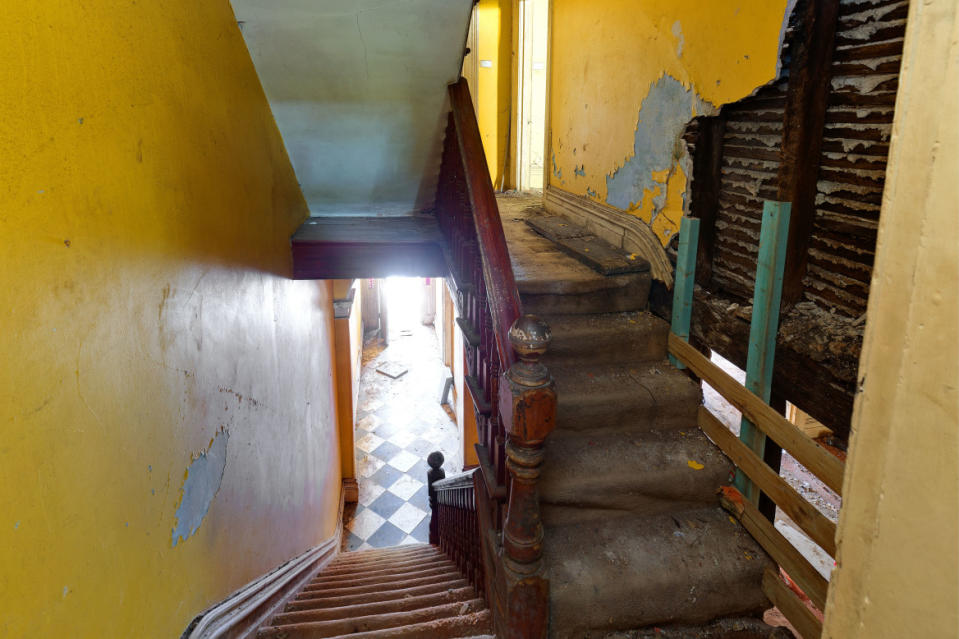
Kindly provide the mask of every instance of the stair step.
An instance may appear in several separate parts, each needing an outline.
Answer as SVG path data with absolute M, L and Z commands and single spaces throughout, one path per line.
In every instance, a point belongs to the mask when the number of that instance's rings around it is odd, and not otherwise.
M 581 314 L 612 313 L 643 310 L 647 309 L 651 280 L 649 273 L 638 273 L 629 275 L 599 276 L 600 280 L 584 283 L 578 286 L 572 286 L 561 280 L 549 280 L 518 282 L 518 287 L 525 312 L 540 315 Z
M 435 556 L 440 557 L 445 556 L 439 548 L 426 544 L 419 544 L 395 548 L 350 552 L 342 554 L 333 561 L 331 566 L 343 566 L 359 564 L 366 564 L 404 560 L 415 558 Z
M 415 568 L 430 569 L 441 566 L 454 565 L 451 560 L 444 556 L 444 557 L 420 561 L 400 562 L 396 564 L 374 564 L 367 568 L 362 569 L 365 576 L 389 575 L 411 571 Z M 325 570 L 313 580 L 328 579 L 349 579 L 358 569 L 342 568 L 334 571 Z
M 393 579 L 355 586 L 340 586 L 328 587 L 317 590 L 302 591 L 295 599 L 342 596 L 383 592 L 402 589 L 451 580 L 461 576 L 461 572 L 454 568 L 441 573 L 423 577 L 397 580 Z
M 543 360 L 547 367 L 594 362 L 602 362 L 606 364 L 653 362 L 664 360 L 667 352 L 668 323 L 646 311 L 573 315 L 553 315 L 542 318 L 549 324 L 552 334 L 552 341 Z
M 379 602 L 370 602 L 332 608 L 310 609 L 291 612 L 284 612 L 276 614 L 271 621 L 271 625 L 280 625 L 316 621 L 324 621 L 381 614 L 393 612 L 399 612 L 470 600 L 476 597 L 475 591 L 471 586 L 456 589 L 449 589 L 437 593 L 415 596 L 407 596 L 397 599 Z
M 456 566 L 450 561 L 435 567 L 408 570 L 404 572 L 375 575 L 369 575 L 365 572 L 357 572 L 353 578 L 348 577 L 326 578 L 321 575 L 310 582 L 302 589 L 302 593 L 313 592 L 318 592 L 331 589 L 357 587 L 372 585 L 401 584 L 416 579 L 424 579 L 428 577 L 436 577 L 457 572 Z
M 448 603 L 425 608 L 357 617 L 350 617 L 327 621 L 306 622 L 267 627 L 261 630 L 258 637 L 308 637 L 312 638 L 329 637 L 340 635 L 352 635 L 392 629 L 461 616 L 485 610 L 486 606 L 482 599 L 474 599 L 467 601 Z
M 394 572 L 399 571 L 406 571 L 414 567 L 426 565 L 432 565 L 437 563 L 450 562 L 449 558 L 444 555 L 437 556 L 426 556 L 422 558 L 409 558 L 404 560 L 392 561 L 386 560 L 374 562 L 332 566 L 323 572 L 323 574 L 330 577 L 347 575 L 353 574 L 357 571 L 380 571 L 389 570 Z
M 734 465 L 706 437 L 691 421 L 687 430 L 666 430 L 658 428 L 637 428 L 597 432 L 556 431 L 547 442 L 545 460 L 539 485 L 541 502 L 546 505 L 627 510 L 646 514 L 701 504 L 716 504 L 716 490 L 729 482 Z
M 448 618 L 429 621 L 391 629 L 343 635 L 328 639 L 453 639 L 457 637 L 466 637 L 487 636 L 491 629 L 491 615 L 488 609 L 479 612 Z
M 691 624 L 704 623 L 718 617 L 759 613 L 768 606 L 760 586 L 764 569 L 773 566 L 757 544 L 741 526 L 718 507 L 701 507 L 648 516 L 601 517 L 574 525 L 548 526 L 544 541 L 545 553 L 550 572 L 552 636 L 562 639 L 676 622 Z
M 287 603 L 285 611 L 332 608 L 360 604 L 387 601 L 422 595 L 433 594 L 465 587 L 469 585 L 465 578 L 458 576 L 458 578 L 429 584 L 379 592 L 331 596 L 327 594 L 301 599 L 293 599 Z
M 695 428 L 697 408 L 701 402 L 701 389 L 682 372 L 677 370 L 664 360 L 656 363 L 640 362 L 633 366 L 616 365 L 588 366 L 552 366 L 550 371 L 555 382 L 558 402 L 556 423 L 558 430 L 596 430 L 608 428 L 624 428 L 632 425 L 666 429 L 678 429 Z
M 647 305 L 651 279 L 649 272 L 604 276 L 561 251 L 556 244 L 531 229 L 524 221 L 530 214 L 522 211 L 513 211 L 502 219 L 516 282 L 526 312 L 541 315 L 617 312 L 643 310 Z

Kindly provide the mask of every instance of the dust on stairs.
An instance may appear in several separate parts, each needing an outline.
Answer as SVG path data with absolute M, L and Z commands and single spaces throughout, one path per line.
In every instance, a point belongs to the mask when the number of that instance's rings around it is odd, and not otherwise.
M 431 545 L 419 544 L 341 554 L 287 603 L 283 612 L 274 615 L 258 632 L 257 639 L 283 639 L 347 637 L 354 639 L 452 639 L 470 637 L 488 637 L 491 632 L 490 613 L 485 602 L 441 550 Z
M 544 553 L 550 581 L 550 637 L 595 637 L 652 627 L 701 628 L 680 636 L 778 637 L 757 618 L 769 605 L 761 591 L 762 573 L 771 563 L 751 536 L 719 507 L 716 489 L 728 483 L 734 466 L 698 429 L 696 417 L 702 394 L 698 385 L 667 361 L 668 324 L 646 311 L 651 279 L 648 271 L 604 276 L 571 257 L 524 222 L 530 217 L 545 214 L 537 198 L 499 197 L 498 201 L 524 312 L 537 314 L 550 324 L 553 338 L 544 360 L 554 379 L 558 398 L 556 428 L 548 441 L 539 487 L 544 528 Z M 714 634 L 715 625 L 759 629 L 758 634 Z

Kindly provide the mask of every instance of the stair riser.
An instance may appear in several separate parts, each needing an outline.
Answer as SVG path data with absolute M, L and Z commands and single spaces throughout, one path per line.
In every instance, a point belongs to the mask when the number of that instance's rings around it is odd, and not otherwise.
M 543 361 L 547 367 L 561 365 L 587 364 L 598 361 L 608 364 L 632 364 L 663 361 L 667 354 L 668 325 L 660 321 L 630 321 L 624 318 L 635 314 L 614 315 L 610 316 L 594 316 L 588 325 L 567 326 L 564 316 L 545 317 L 545 321 L 550 325 L 553 337 Z
M 424 585 L 384 592 L 364 593 L 349 595 L 314 597 L 315 598 L 294 599 L 288 603 L 285 610 L 290 611 L 313 609 L 322 609 L 402 599 L 407 596 L 415 596 L 443 592 L 450 589 L 456 589 L 468 586 L 467 580 L 461 578 Z
M 636 513 L 662 510 L 664 503 L 716 503 L 716 489 L 729 483 L 734 465 L 696 429 L 685 434 L 674 433 L 653 437 L 640 432 L 593 438 L 576 436 L 556 437 L 547 443 L 544 467 L 539 483 L 540 501 L 545 504 L 631 510 Z
M 475 591 L 471 586 L 432 594 L 413 597 L 404 597 L 400 599 L 382 602 L 361 604 L 334 608 L 279 613 L 273 617 L 271 624 L 276 626 L 294 623 L 314 622 L 398 612 L 458 602 L 467 601 L 475 597 Z
M 402 566 L 379 569 L 372 568 L 361 571 L 365 577 L 386 577 L 413 572 L 419 569 L 426 570 L 430 570 L 444 567 L 448 568 L 456 566 L 450 560 L 444 558 L 420 563 L 414 562 L 403 564 Z M 357 571 L 355 568 L 353 571 L 341 571 L 331 574 L 324 573 L 312 581 L 311 584 L 328 583 L 332 583 L 337 580 L 344 581 L 350 581 Z
M 306 591 L 297 596 L 297 599 L 319 597 L 330 597 L 381 592 L 407 588 L 434 583 L 451 580 L 462 575 L 456 570 L 451 570 L 444 573 L 412 579 L 406 579 L 398 581 L 388 581 L 353 587 L 344 587 L 328 588 L 317 591 Z
M 698 406 L 683 402 L 662 404 L 654 403 L 643 389 L 628 389 L 635 394 L 627 396 L 620 395 L 612 396 L 593 395 L 565 396 L 558 392 L 559 398 L 556 421 L 558 430 L 580 432 L 609 429 L 652 427 L 663 430 L 677 430 L 695 427 Z
M 385 575 L 365 577 L 358 577 L 354 579 L 338 579 L 327 581 L 320 579 L 315 580 L 302 589 L 302 593 L 320 592 L 346 588 L 372 586 L 381 586 L 406 583 L 411 580 L 417 580 L 451 574 L 456 574 L 457 568 L 452 564 L 435 568 Z M 364 575 L 359 570 L 356 575 Z
M 525 293 L 521 290 L 521 298 L 525 312 L 540 315 L 586 314 L 609 313 L 644 310 L 647 306 L 651 281 L 648 275 L 644 276 L 630 276 L 628 284 L 618 288 L 611 288 L 576 294 Z
M 490 633 L 491 629 L 490 612 L 486 610 L 481 612 L 400 627 L 352 634 L 337 635 L 328 639 L 452 639 Z M 258 639 L 315 639 L 317 635 L 309 633 L 294 633 L 285 628 L 261 630 Z
M 380 563 L 386 560 L 393 562 L 407 561 L 416 559 L 445 556 L 440 550 L 434 547 L 416 547 L 408 550 L 398 551 L 395 555 L 383 553 L 374 553 L 370 551 L 359 553 L 346 553 L 339 556 L 330 566 L 334 568 L 357 565 L 366 565 Z
M 285 631 L 293 636 L 314 637 L 328 637 L 393 629 L 445 619 L 478 612 L 486 609 L 485 603 L 478 598 L 465 602 L 458 602 L 408 611 L 389 613 L 356 618 L 349 618 L 330 621 L 293 624 L 271 627 L 279 631 Z M 266 632 L 260 632 L 264 636 L 276 636 Z
M 328 571 L 324 571 L 324 575 L 337 576 L 335 575 L 351 574 L 357 571 L 395 569 L 406 568 L 450 559 L 444 555 L 425 555 L 421 557 L 406 557 L 392 561 L 381 560 L 379 561 L 368 561 L 352 563 L 339 563 L 332 565 Z

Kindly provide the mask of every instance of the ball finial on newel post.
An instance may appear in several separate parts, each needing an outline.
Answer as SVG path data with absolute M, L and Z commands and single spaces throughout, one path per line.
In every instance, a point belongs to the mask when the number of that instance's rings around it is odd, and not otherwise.
M 517 383 L 528 386 L 542 385 L 548 378 L 548 370 L 539 360 L 545 353 L 552 339 L 551 331 L 546 322 L 534 315 L 523 315 L 514 321 L 509 331 L 509 338 L 512 346 L 519 359 L 510 369 L 509 374 L 510 378 Z

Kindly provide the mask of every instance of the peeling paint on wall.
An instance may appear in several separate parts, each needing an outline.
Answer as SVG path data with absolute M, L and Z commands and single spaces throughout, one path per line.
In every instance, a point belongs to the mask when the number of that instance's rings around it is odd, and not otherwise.
M 617 169 L 606 177 L 607 192 L 606 203 L 624 210 L 640 210 L 642 218 L 651 224 L 665 205 L 668 190 L 667 186 L 677 166 L 688 155 L 681 137 L 688 121 L 694 116 L 715 112 L 714 107 L 670 75 L 663 75 L 652 86 L 639 111 L 632 155 Z
M 171 543 L 172 547 L 176 547 L 179 541 L 188 539 L 198 530 L 214 498 L 219 490 L 225 469 L 229 432 L 222 428 L 214 437 L 206 451 L 195 457 L 188 468 L 181 492 L 181 499 L 175 514 L 176 524 L 173 529 Z

